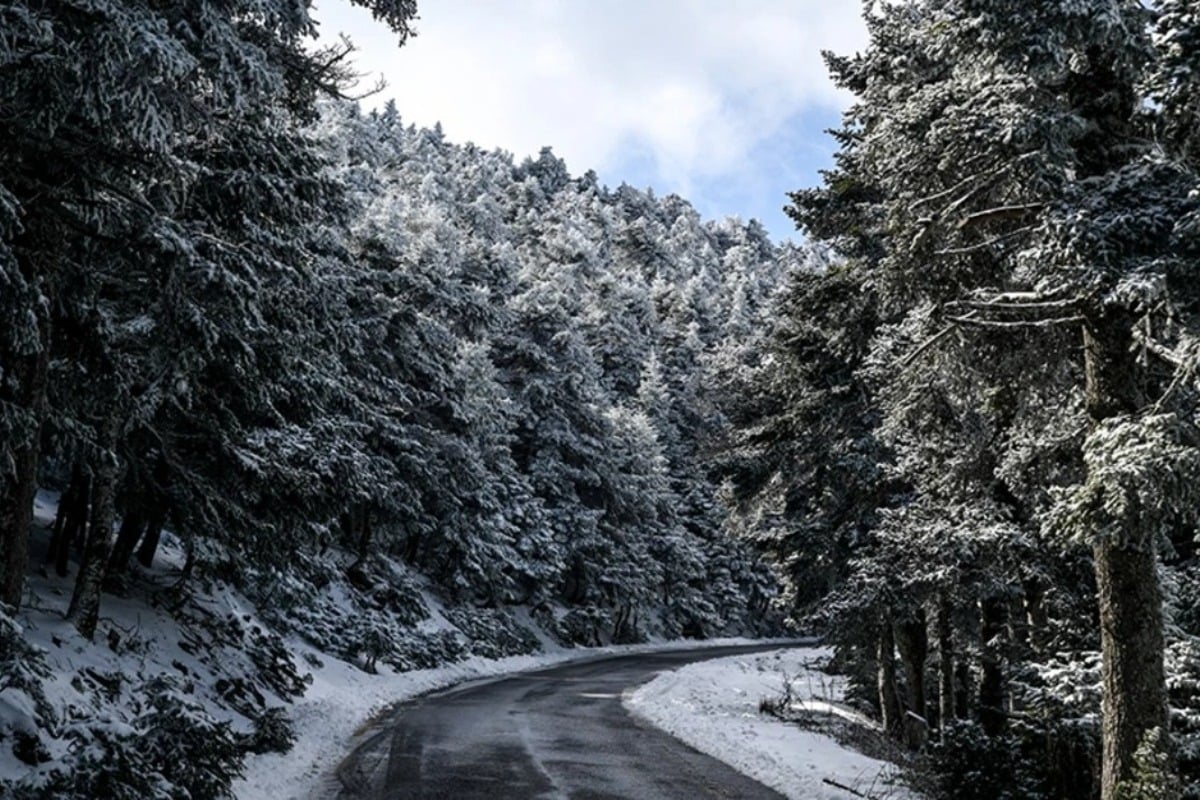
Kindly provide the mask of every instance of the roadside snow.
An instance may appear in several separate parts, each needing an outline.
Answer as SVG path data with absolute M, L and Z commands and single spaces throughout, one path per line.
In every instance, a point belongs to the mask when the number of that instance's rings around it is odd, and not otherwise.
M 642 645 L 568 649 L 547 647 L 546 653 L 493 660 L 476 657 L 434 669 L 395 673 L 381 666 L 379 675 L 368 674 L 355 666 L 329 658 L 298 641 L 291 643 L 294 652 L 303 662 L 308 653 L 322 660 L 322 666 L 310 669 L 314 681 L 304 696 L 287 710 L 294 722 L 298 740 L 289 753 L 249 756 L 245 776 L 233 786 L 238 800 L 312 800 L 336 795 L 334 768 L 354 748 L 393 705 L 431 691 L 470 681 L 537 669 L 570 661 L 582 661 L 610 655 L 699 647 L 771 643 L 745 639 L 721 639 L 702 642 L 660 642 Z
M 238 800 L 307 800 L 332 796 L 334 768 L 394 705 L 427 692 L 470 681 L 614 654 L 741 644 L 768 644 L 772 641 L 737 639 L 661 642 L 643 645 L 568 649 L 556 644 L 519 608 L 516 617 L 540 638 L 544 653 L 494 660 L 477 657 L 434 669 L 396 673 L 381 663 L 378 674 L 368 674 L 356 665 L 337 660 L 294 637 L 286 641 L 300 671 L 313 679 L 302 697 L 284 706 L 297 736 L 293 749 L 285 754 L 250 755 L 246 760 L 244 776 L 233 785 Z M 253 672 L 246 655 L 225 646 L 209 650 L 204 642 L 190 644 L 189 634 L 163 606 L 149 605 L 140 593 L 128 598 L 105 594 L 96 641 L 85 641 L 64 618 L 71 582 L 44 569 L 30 576 L 28 599 L 17 620 L 27 641 L 42 650 L 53 677 L 43 686 L 53 707 L 87 713 L 97 720 L 111 714 L 111 725 L 123 724 L 117 712 L 150 676 L 171 675 L 189 684 L 189 698 L 216 720 L 229 720 L 239 732 L 249 732 L 250 722 L 223 703 L 214 684 L 225 667 L 234 675 Z M 247 598 L 222 583 L 195 593 L 193 611 L 210 614 L 214 620 L 236 619 L 247 628 L 266 627 Z M 174 581 L 185 560 L 181 544 L 166 531 L 148 578 L 165 586 Z M 0 687 L 0 728 L 19 725 L 34 715 L 28 695 L 14 687 Z M 41 491 L 35 500 L 35 561 L 41 564 L 59 496 Z M 123 694 L 105 703 L 75 684 L 82 673 L 117 682 Z M 423 597 L 432 615 L 420 625 L 426 631 L 451 630 L 438 597 L 428 593 Z M 0 779 L 15 778 L 30 770 L 0 747 Z M 47 740 L 50 747 L 68 747 L 67 739 Z M 268 694 L 268 704 L 277 705 L 284 701 Z
M 756 780 L 796 800 L 847 800 L 855 795 L 823 782 L 827 778 L 869 796 L 898 800 L 915 796 L 890 782 L 897 772 L 895 766 L 845 748 L 832 738 L 759 713 L 759 700 L 782 696 L 785 678 L 792 684 L 794 706 L 844 716 L 856 722 L 871 724 L 840 704 L 843 688 L 840 680 L 818 671 L 817 666 L 831 655 L 824 648 L 795 648 L 698 662 L 664 674 L 624 695 L 624 703 L 633 713 L 697 749 L 723 761 Z

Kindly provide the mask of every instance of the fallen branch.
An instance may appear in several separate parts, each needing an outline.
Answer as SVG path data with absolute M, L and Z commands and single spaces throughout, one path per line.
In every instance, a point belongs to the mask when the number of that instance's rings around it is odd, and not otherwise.
M 872 800 L 872 796 L 840 783 L 830 778 L 822 778 L 823 783 L 824 783 L 847 792 L 857 797 L 864 798 L 867 800 Z

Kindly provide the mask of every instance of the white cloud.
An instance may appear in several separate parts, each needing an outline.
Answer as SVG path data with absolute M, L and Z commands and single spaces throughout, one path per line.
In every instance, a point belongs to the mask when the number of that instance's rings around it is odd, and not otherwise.
M 806 108 L 840 108 L 846 100 L 827 79 L 819 51 L 853 52 L 865 42 L 859 3 L 842 0 L 560 0 L 430 0 L 420 3 L 419 35 L 399 50 L 392 35 L 344 0 L 321 0 L 316 15 L 327 38 L 345 31 L 362 49 L 356 60 L 362 72 L 386 76 L 389 86 L 379 99 L 394 97 L 404 119 L 423 126 L 440 121 L 450 139 L 506 149 L 521 157 L 550 144 L 576 173 L 594 167 L 602 176 L 629 160 L 631 151 L 652 158 L 659 177 L 673 189 L 748 167 L 757 145 L 778 134 L 781 127 Z

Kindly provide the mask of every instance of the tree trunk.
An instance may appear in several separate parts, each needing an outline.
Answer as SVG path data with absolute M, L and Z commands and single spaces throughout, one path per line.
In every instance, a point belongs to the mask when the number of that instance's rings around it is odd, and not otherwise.
M 113 547 L 107 570 L 110 577 L 115 578 L 122 577 L 127 569 L 129 561 L 138 543 L 142 539 L 147 526 L 145 515 L 137 505 L 135 501 L 131 501 L 131 506 L 125 513 Z
M 939 694 L 939 713 L 938 726 L 944 740 L 946 727 L 956 717 L 954 702 L 955 685 L 954 670 L 953 633 L 951 618 L 951 605 L 945 593 L 939 595 L 936 624 L 936 635 L 938 654 Z
M 904 672 L 906 689 L 906 711 L 904 727 L 906 745 L 913 749 L 919 749 L 927 739 L 928 721 L 926 710 L 925 667 L 928 655 L 928 639 L 924 609 L 918 609 L 917 618 L 895 625 L 895 640 Z
M 1004 732 L 1007 722 L 1005 710 L 1005 682 L 1003 672 L 1003 638 L 1007 617 L 1007 603 L 1003 598 L 987 597 L 981 603 L 981 664 L 982 672 L 979 693 L 980 706 L 979 711 L 980 724 L 989 736 L 997 736 Z
M 94 634 L 99 615 L 100 595 L 110 554 L 113 524 L 115 519 L 115 495 L 119 469 L 111 448 L 115 440 L 116 418 L 104 422 L 100 451 L 94 459 L 92 514 L 82 560 L 67 614 L 67 618 L 85 638 L 90 640 Z
M 70 514 L 82 479 L 80 466 L 77 462 L 73 468 L 71 477 L 66 488 L 60 496 L 59 502 L 56 512 L 46 556 L 46 564 L 54 563 L 57 550 L 62 540 L 67 518 Z
M 140 564 L 147 569 L 152 566 L 154 556 L 160 541 L 167 514 L 166 505 L 159 504 L 152 513 L 140 545 L 137 551 L 137 559 Z
M 36 493 L 41 433 L 45 412 L 45 400 L 47 387 L 51 325 L 47 311 L 43 310 L 38 314 L 38 331 L 41 341 L 41 348 L 34 354 L 6 354 L 11 376 L 9 380 L 17 386 L 16 391 L 7 394 L 0 389 L 0 399 L 28 413 L 27 425 L 12 450 L 13 457 L 12 472 L 0 479 L 0 502 L 8 505 L 0 509 L 0 550 L 3 554 L 3 584 L 0 588 L 0 601 L 15 610 L 21 606 L 29 563 L 29 542 L 33 516 L 33 505 Z
M 120 595 L 126 592 L 129 573 L 129 563 L 138 544 L 143 539 L 148 527 L 149 520 L 140 504 L 145 501 L 135 495 L 127 500 L 129 506 L 124 515 L 107 565 L 104 583 L 104 591 Z
M 877 686 L 879 698 L 882 725 L 885 731 L 898 739 L 902 731 L 902 711 L 897 684 L 894 652 L 895 648 L 894 635 L 890 612 L 885 612 L 880 620 L 877 644 Z
M 1024 600 L 1026 621 L 1029 634 L 1029 643 L 1036 653 L 1041 653 L 1046 647 L 1049 634 L 1049 619 L 1045 607 L 1045 592 L 1041 584 L 1035 581 L 1026 581 L 1024 585 Z
M 1164 643 L 1161 612 L 1162 600 L 1157 578 L 1157 558 L 1152 548 L 1141 551 L 1102 540 L 1094 548 L 1101 622 L 1103 709 L 1103 744 L 1102 799 L 1116 800 L 1118 785 L 1134 776 L 1134 753 L 1150 732 L 1156 730 L 1165 739 L 1168 724 L 1163 657 Z
M 959 659 L 955 666 L 955 679 L 954 700 L 955 716 L 960 719 L 966 719 L 971 715 L 972 675 L 970 666 L 965 659 Z
M 364 559 L 368 557 L 371 553 L 372 545 L 372 528 L 370 515 L 370 511 L 364 507 L 358 508 L 358 541 L 357 545 L 359 558 Z
M 1157 730 L 1159 751 L 1170 752 L 1163 653 L 1164 645 L 1162 599 L 1158 580 L 1155 538 L 1156 532 L 1133 529 L 1121 543 L 1102 538 L 1093 548 L 1101 626 L 1103 704 L 1102 709 L 1103 753 L 1101 787 L 1102 800 L 1117 800 L 1121 784 L 1134 778 L 1136 749 Z M 1129 311 L 1108 307 L 1091 317 L 1083 330 L 1087 391 L 1087 409 L 1093 424 L 1118 415 L 1135 413 L 1147 403 L 1138 383 L 1139 373 L 1130 333 L 1137 320 Z
M 54 563 L 56 574 L 60 577 L 67 576 L 69 559 L 72 544 L 86 526 L 90 493 L 90 478 L 78 462 L 73 466 L 72 477 L 66 491 L 61 498 L 49 547 L 47 553 L 47 563 Z

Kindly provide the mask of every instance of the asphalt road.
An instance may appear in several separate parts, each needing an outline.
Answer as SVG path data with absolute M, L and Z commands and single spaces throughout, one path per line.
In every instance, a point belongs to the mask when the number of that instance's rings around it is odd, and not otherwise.
M 658 673 L 693 661 L 779 648 L 775 645 L 717 648 L 610 657 L 460 686 L 400 705 L 388 723 L 356 749 L 339 767 L 340 800 L 523 800 L 527 799 L 622 800 L 733 798 L 740 800 L 779 800 L 781 795 L 629 715 L 621 704 L 622 691 L 650 680 Z

